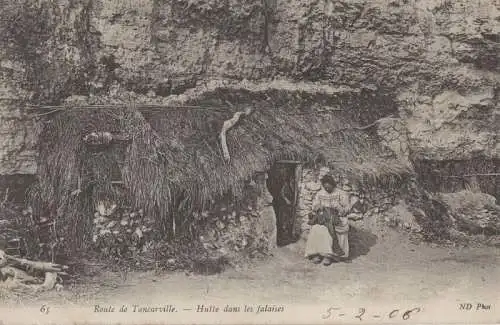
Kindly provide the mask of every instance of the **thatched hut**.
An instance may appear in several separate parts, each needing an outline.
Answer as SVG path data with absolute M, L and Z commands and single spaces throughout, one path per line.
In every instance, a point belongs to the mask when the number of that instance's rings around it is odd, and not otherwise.
M 390 150 L 383 145 L 372 130 L 373 121 L 397 110 L 389 97 L 379 97 L 373 90 L 357 91 L 345 90 L 335 94 L 311 93 L 267 88 L 261 91 L 225 88 L 208 91 L 177 106 L 162 107 L 127 104 L 116 106 L 70 107 L 52 115 L 45 125 L 41 135 L 38 183 L 36 190 L 32 192 L 35 214 L 43 215 L 63 221 L 66 237 L 71 239 L 71 248 L 84 247 L 89 243 L 93 225 L 92 220 L 98 202 L 111 201 L 116 204 L 135 207 L 154 219 L 157 238 L 189 237 L 199 239 L 200 232 L 196 225 L 213 210 L 226 211 L 230 205 L 235 212 L 253 208 L 258 220 L 260 208 L 256 204 L 269 187 L 269 181 L 252 194 L 251 185 L 263 174 L 278 166 L 302 166 L 294 171 L 299 183 L 303 171 L 326 166 L 335 173 L 360 184 L 373 184 L 379 182 L 393 182 L 410 173 L 408 166 L 398 160 Z M 227 132 L 227 145 L 231 160 L 224 159 L 219 136 L 225 120 L 250 107 L 252 113 L 243 117 Z M 89 146 L 83 139 L 92 132 L 107 132 L 125 140 L 95 147 Z

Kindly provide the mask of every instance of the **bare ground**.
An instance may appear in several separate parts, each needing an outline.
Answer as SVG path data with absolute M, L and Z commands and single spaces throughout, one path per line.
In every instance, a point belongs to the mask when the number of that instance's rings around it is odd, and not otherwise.
M 352 237 L 353 263 L 337 263 L 327 267 L 313 264 L 303 258 L 303 242 L 276 249 L 273 255 L 242 267 L 228 269 L 223 273 L 211 276 L 196 275 L 177 272 L 158 274 L 151 272 L 140 272 L 122 273 L 103 270 L 99 275 L 87 278 L 83 283 L 67 287 L 61 292 L 50 292 L 30 297 L 22 302 L 38 305 L 42 303 L 78 305 L 125 303 L 156 304 L 160 301 L 192 302 L 229 302 L 299 304 L 330 304 L 337 301 L 348 305 L 377 301 L 422 303 L 442 300 L 462 302 L 472 300 L 494 303 L 500 301 L 499 285 L 500 273 L 500 250 L 492 247 L 461 248 L 457 247 L 445 247 L 424 243 L 412 243 L 406 235 L 390 229 L 373 232 L 359 227 Z M 4 303 L 21 303 L 11 300 Z

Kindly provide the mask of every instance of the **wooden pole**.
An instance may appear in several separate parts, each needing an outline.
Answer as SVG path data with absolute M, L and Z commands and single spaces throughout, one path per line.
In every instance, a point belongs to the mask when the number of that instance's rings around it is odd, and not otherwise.
M 250 108 L 243 112 L 236 112 L 232 118 L 224 122 L 222 129 L 220 133 L 220 138 L 224 159 L 228 162 L 230 161 L 230 157 L 229 150 L 227 144 L 226 134 L 228 130 L 234 126 L 239 120 L 242 116 L 244 116 L 249 115 L 252 111 L 253 110 Z
M 48 262 L 32 261 L 26 259 L 13 257 L 5 253 L 4 251 L 0 250 L 0 257 L 2 254 L 9 264 L 16 266 L 24 267 L 29 269 L 33 269 L 45 272 L 50 272 L 65 273 L 63 272 L 69 268 L 63 265 Z

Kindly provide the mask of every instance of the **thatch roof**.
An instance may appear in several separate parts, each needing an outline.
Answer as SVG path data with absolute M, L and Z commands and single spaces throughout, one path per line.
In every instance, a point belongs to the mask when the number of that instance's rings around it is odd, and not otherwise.
M 75 190 L 88 191 L 88 197 L 95 199 L 111 195 L 117 197 L 121 195 L 111 184 L 112 170 L 117 167 L 121 172 L 129 197 L 134 205 L 144 208 L 148 213 L 164 217 L 181 213 L 185 214 L 193 208 L 204 208 L 207 204 L 229 193 L 236 198 L 241 196 L 244 182 L 256 172 L 268 170 L 277 159 L 292 159 L 314 164 L 326 164 L 358 180 L 371 181 L 385 177 L 399 176 L 409 172 L 408 167 L 398 161 L 373 134 L 353 127 L 368 123 L 388 112 L 381 112 L 381 107 L 387 109 L 390 104 L 372 94 L 346 93 L 337 95 L 332 102 L 332 95 L 324 94 L 307 95 L 277 90 L 254 92 L 239 89 L 219 89 L 207 93 L 190 103 L 207 109 L 161 109 L 140 113 L 133 104 L 122 108 L 75 110 L 62 111 L 46 126 L 42 135 L 39 177 L 43 202 L 52 202 L 61 211 L 72 209 L 71 202 L 81 205 L 83 201 L 75 199 Z M 134 140 L 127 148 L 115 147 L 103 152 L 91 153 L 82 142 L 83 135 L 93 131 L 106 131 L 125 134 Z M 232 160 L 227 164 L 223 159 L 218 136 L 224 121 L 251 104 L 254 110 L 251 115 L 243 118 L 228 134 L 228 144 Z M 91 209 L 92 200 L 88 199 L 83 202 Z M 373 105 L 365 107 L 368 99 Z

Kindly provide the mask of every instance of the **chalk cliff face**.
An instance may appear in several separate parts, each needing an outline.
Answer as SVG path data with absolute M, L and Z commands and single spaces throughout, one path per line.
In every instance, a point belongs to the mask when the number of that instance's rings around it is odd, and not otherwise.
M 500 150 L 496 127 L 499 123 L 500 54 L 500 3 L 496 0 L 392 0 L 352 0 L 348 1 L 274 0 L 255 1 L 235 0 L 95 0 L 24 1 L 1 0 L 7 10 L 2 11 L 1 67 L 0 94 L 0 174 L 35 173 L 34 157 L 35 125 L 21 118 L 21 109 L 27 104 L 58 104 L 73 95 L 114 100 L 140 97 L 152 100 L 183 92 L 213 79 L 237 81 L 245 79 L 264 82 L 270 79 L 321 83 L 392 94 L 400 113 L 383 120 L 378 130 L 404 159 L 410 155 L 436 160 L 461 160 L 479 157 L 499 159 Z

